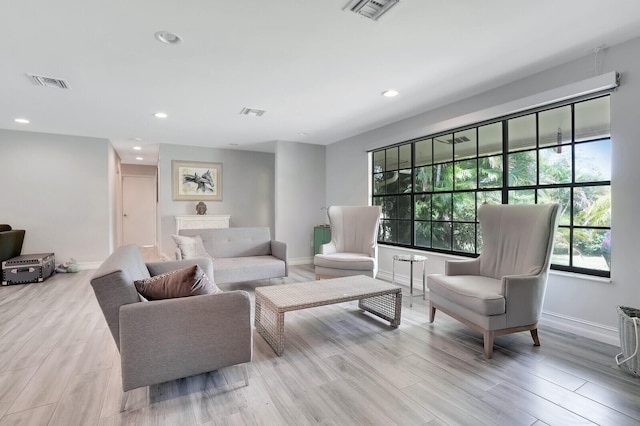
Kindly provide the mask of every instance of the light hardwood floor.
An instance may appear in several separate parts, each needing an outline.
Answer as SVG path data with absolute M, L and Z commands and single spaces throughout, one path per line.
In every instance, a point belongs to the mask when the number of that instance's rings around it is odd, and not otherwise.
M 618 348 L 547 328 L 540 328 L 541 347 L 533 347 L 529 332 L 497 337 L 493 360 L 484 360 L 481 336 L 438 311 L 434 324 L 428 324 L 428 302 L 416 297 L 411 309 L 405 296 L 401 326 L 396 329 L 358 310 L 356 302 L 287 313 L 286 320 L 286 343 L 284 355 L 278 358 L 264 340 L 254 331 L 254 358 L 249 366 L 250 386 L 242 386 L 242 373 L 237 366 L 130 392 L 126 413 L 119 413 L 121 390 L 119 356 L 88 282 L 93 271 L 82 271 L 76 274 L 58 274 L 41 284 L 0 287 L 0 425 L 237 425 L 254 424 L 277 425 L 445 425 L 565 425 L 569 424 L 640 425 L 640 379 L 617 367 L 614 360 Z M 314 275 L 311 266 L 295 266 L 286 282 L 310 281 Z M 227 289 L 246 289 L 252 294 L 256 286 L 269 285 L 267 280 L 223 286 Z

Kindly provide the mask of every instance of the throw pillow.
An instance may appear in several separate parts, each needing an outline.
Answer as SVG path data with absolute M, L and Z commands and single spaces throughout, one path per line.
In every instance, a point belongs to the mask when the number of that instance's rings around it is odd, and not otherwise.
M 210 257 L 205 248 L 204 247 L 200 234 L 193 237 L 176 235 L 172 235 L 172 236 L 180 251 L 183 259 L 199 258 L 206 257 Z
M 201 295 L 222 293 L 222 291 L 212 282 L 198 265 L 194 265 L 186 268 L 169 272 L 143 280 L 136 280 L 135 283 L 136 288 L 143 297 L 149 300 L 154 300 Z

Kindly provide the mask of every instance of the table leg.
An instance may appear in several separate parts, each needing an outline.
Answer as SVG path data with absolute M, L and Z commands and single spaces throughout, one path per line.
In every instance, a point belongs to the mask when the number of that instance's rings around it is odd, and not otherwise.
M 412 307 L 413 293 L 413 262 L 411 261 L 409 261 L 410 267 L 410 307 Z
M 394 258 L 392 262 L 392 284 L 396 285 L 395 284 L 395 269 L 396 259 Z
M 425 300 L 426 289 L 425 285 L 426 281 L 426 272 L 425 274 L 426 268 L 426 261 L 424 261 L 422 262 L 423 270 L 423 275 L 422 279 L 423 283 L 423 300 Z

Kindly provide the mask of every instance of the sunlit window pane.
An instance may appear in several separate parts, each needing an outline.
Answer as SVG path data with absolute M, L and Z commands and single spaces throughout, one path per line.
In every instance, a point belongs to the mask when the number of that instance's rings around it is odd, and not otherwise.
M 536 185 L 537 166 L 536 151 L 528 151 L 526 152 L 521 152 L 510 154 L 508 155 L 509 161 L 508 167 L 509 179 L 509 186 L 513 187 Z
M 575 141 L 591 140 L 601 138 L 606 138 L 610 137 L 610 97 L 607 96 L 581 102 L 575 104 Z
M 502 153 L 503 138 L 502 133 L 502 122 L 499 122 L 483 126 L 478 128 L 478 135 L 479 155 L 492 155 Z
M 584 186 L 582 187 L 577 187 L 573 189 L 573 222 L 574 226 L 601 226 L 606 227 L 610 226 L 611 216 L 611 186 Z
M 427 248 L 431 247 L 431 222 L 424 222 L 420 221 L 414 223 L 415 233 L 415 244 L 418 246 Z
M 535 148 L 536 146 L 536 115 L 533 114 L 528 115 L 512 119 L 508 121 L 508 142 L 509 152 Z
M 572 136 L 571 111 L 571 105 L 540 112 L 538 120 L 539 126 L 539 147 L 554 145 L 558 145 L 572 142 Z
M 432 225 L 432 244 L 433 248 L 448 250 L 451 250 L 451 223 L 449 222 L 441 223 L 443 222 L 434 222 Z
M 457 251 L 469 253 L 475 253 L 475 247 L 476 227 L 475 223 L 471 224 L 461 223 L 453 223 L 453 249 Z
M 611 143 L 610 139 L 606 139 L 600 141 L 575 144 L 575 159 L 576 169 L 575 178 L 576 182 L 582 182 L 605 181 L 611 180 Z
M 476 221 L 476 192 L 464 192 L 462 193 L 457 193 L 453 194 L 453 221 Z
M 566 183 L 570 183 L 572 178 L 571 157 L 571 146 L 561 147 L 557 147 L 542 149 L 539 150 L 539 184 L 542 185 Z
M 548 188 L 546 189 L 540 189 L 537 191 L 538 197 L 538 204 L 547 204 L 556 203 L 560 204 L 560 217 L 559 224 L 562 226 L 569 226 L 571 223 L 571 212 L 570 210 L 571 202 L 570 198 L 571 194 L 571 188 Z
M 429 165 L 433 163 L 432 152 L 432 139 L 426 139 L 415 143 L 415 166 L 417 167 L 425 165 Z
M 478 159 L 479 188 L 491 188 L 502 187 L 503 183 L 503 157 L 500 155 L 483 158 Z

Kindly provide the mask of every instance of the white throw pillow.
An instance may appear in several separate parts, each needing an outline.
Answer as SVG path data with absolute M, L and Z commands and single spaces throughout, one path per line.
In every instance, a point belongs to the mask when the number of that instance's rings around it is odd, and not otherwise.
M 201 258 L 206 258 L 210 257 L 206 251 L 204 247 L 200 234 L 193 237 L 176 235 L 172 235 L 175 242 L 180 250 L 182 257 L 182 259 Z

